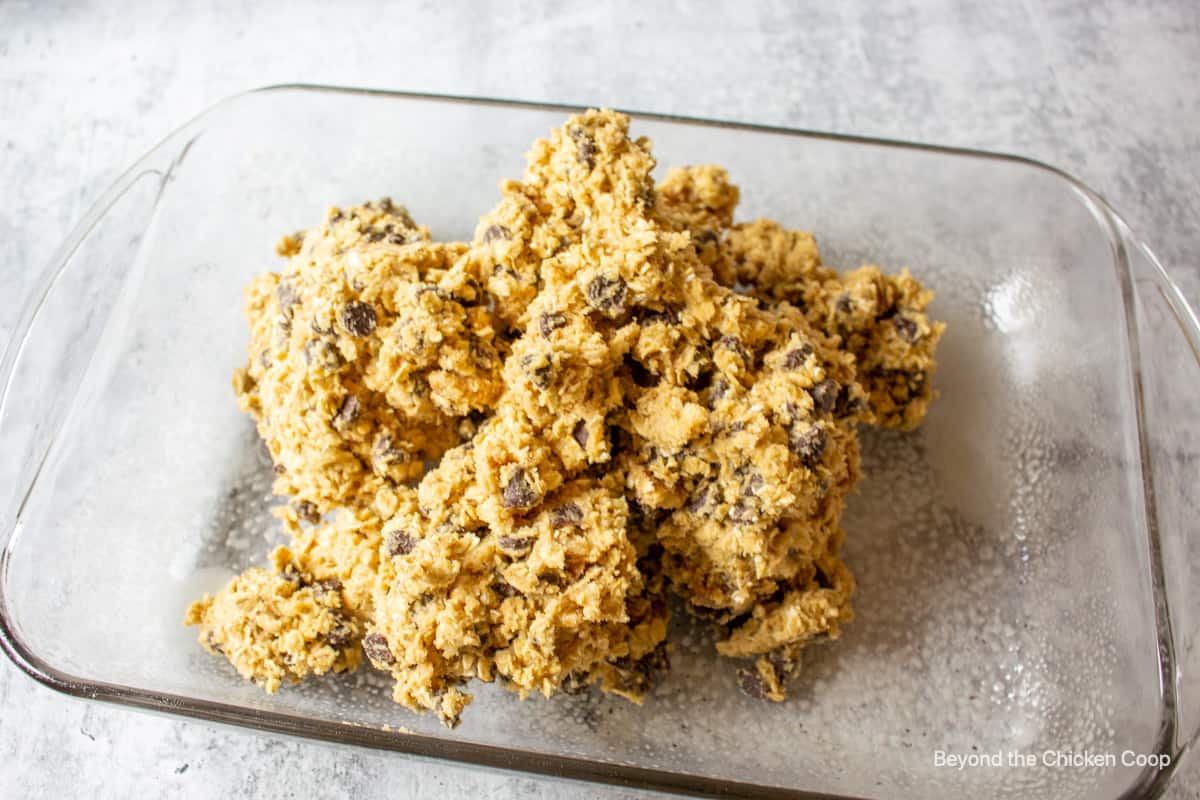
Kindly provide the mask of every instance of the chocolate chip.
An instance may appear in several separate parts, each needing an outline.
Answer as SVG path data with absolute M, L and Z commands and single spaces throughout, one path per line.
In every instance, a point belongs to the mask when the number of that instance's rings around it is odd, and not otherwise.
M 719 344 L 727 349 L 732 351 L 745 361 L 749 361 L 749 357 L 747 352 L 741 342 L 737 337 L 730 335 L 720 337 Z
M 557 573 L 549 570 L 539 573 L 537 577 L 540 582 L 549 585 L 547 586 L 561 587 L 564 583 L 564 578 Z
M 440 533 L 447 533 L 462 536 L 470 535 L 473 532 L 466 528 L 451 521 L 444 521 L 438 525 L 436 530 Z M 489 531 L 485 529 L 482 532 L 482 536 L 488 535 Z
M 604 275 L 599 275 L 591 280 L 586 289 L 587 302 L 595 309 L 604 313 L 618 313 L 624 309 L 627 288 L 625 283 L 621 278 Z
M 294 584 L 299 587 L 303 587 L 308 584 L 304 577 L 296 568 L 294 564 L 288 562 L 280 571 L 280 577 Z
M 338 369 L 344 361 L 336 345 L 324 339 L 314 338 L 307 341 L 304 346 L 303 353 L 306 364 L 310 366 L 315 365 L 330 371 Z
M 520 360 L 522 371 L 537 388 L 544 389 L 549 387 L 552 381 L 552 365 L 548 357 L 538 360 L 535 367 L 535 355 L 526 353 Z
M 848 293 L 843 293 L 835 300 L 835 309 L 837 313 L 845 315 L 850 313 L 853 307 L 853 303 L 851 298 Z
M 580 126 L 573 126 L 569 131 L 569 135 L 576 145 L 578 161 L 591 169 L 595 167 L 595 158 L 596 148 L 594 140 L 590 134 Z
M 643 326 L 658 324 L 671 326 L 680 324 L 681 319 L 680 312 L 676 309 L 671 308 L 661 309 L 650 308 L 645 306 L 637 306 L 631 310 L 631 318 Z
M 768 689 L 764 683 L 762 678 L 756 669 L 739 668 L 737 672 L 739 686 L 742 691 L 749 696 L 757 700 L 764 700 L 768 699 Z
M 580 419 L 573 428 L 572 433 L 572 438 L 578 443 L 580 447 L 586 450 L 589 439 L 587 425 L 585 420 Z
M 834 409 L 841 387 L 834 379 L 825 379 L 808 390 L 818 413 L 828 413 Z
M 511 597 L 517 595 L 518 591 L 501 576 L 497 574 L 493 577 L 492 587 L 495 592 L 502 597 Z
M 372 633 L 363 638 L 362 645 L 363 649 L 367 656 L 373 661 L 380 663 L 389 665 L 394 663 L 395 659 L 391 651 L 388 643 L 385 637 L 378 633 Z
M 576 525 L 582 521 L 584 516 L 582 511 L 579 506 L 572 502 L 568 502 L 553 509 L 550 513 L 550 521 L 552 528 L 557 529 L 572 525 Z
M 352 395 L 348 395 L 342 401 L 332 420 L 333 427 L 337 430 L 343 431 L 356 421 L 360 417 L 361 408 L 360 403 L 356 396 Z
M 314 524 L 320 521 L 321 517 L 316 505 L 308 501 L 299 501 L 294 506 L 295 510 L 299 517 L 310 524 Z
M 406 462 L 409 456 L 404 450 L 395 447 L 390 435 L 386 433 L 380 433 L 373 442 L 372 455 L 378 469 L 386 470 L 387 466 L 396 462 Z
M 330 631 L 325 633 L 322 637 L 326 644 L 336 649 L 342 648 L 349 644 L 353 641 L 355 633 L 354 628 L 345 622 L 340 622 L 335 628 Z
M 206 642 L 208 647 L 217 653 L 222 655 L 226 654 L 224 650 L 216 639 L 213 632 L 209 631 L 206 635 Z
M 285 317 L 281 317 L 277 322 L 274 328 L 273 346 L 278 350 L 282 350 L 287 349 L 291 330 L 291 323 L 289 319 Z
M 408 532 L 400 530 L 390 530 L 385 535 L 384 540 L 386 553 L 390 556 L 394 557 L 411 553 L 417 543 Z
M 541 315 L 539 319 L 539 329 L 543 337 L 548 339 L 553 331 L 557 330 L 566 326 L 567 322 L 565 315 L 558 313 L 547 313 Z
M 828 443 L 828 436 L 824 428 L 818 425 L 813 425 L 803 429 L 797 424 L 789 435 L 789 447 L 805 467 L 811 469 L 820 463 Z
M 693 494 L 686 504 L 686 510 L 694 514 L 702 510 L 706 505 L 708 501 L 709 490 L 706 487 Z
M 407 232 L 403 226 L 399 226 L 393 223 L 388 223 L 381 228 L 385 238 L 391 243 L 404 244 L 407 240 Z
M 526 537 L 502 536 L 498 540 L 499 546 L 506 551 L 519 555 L 529 551 L 532 546 L 532 540 Z
M 526 471 L 523 467 L 518 467 L 513 472 L 502 492 L 502 504 L 508 508 L 525 510 L 536 506 L 541 500 L 540 495 L 535 491 L 528 478 Z
M 344 328 L 351 334 L 357 337 L 365 337 L 373 332 L 377 324 L 377 317 L 375 309 L 368 303 L 361 301 L 351 301 L 343 309 L 341 315 L 341 322 Z
M 812 347 L 807 344 L 804 344 L 799 347 L 791 350 L 786 354 L 784 362 L 784 368 L 788 370 L 795 370 L 804 365 L 808 358 L 813 352 Z
M 764 485 L 764 478 L 760 473 L 754 472 L 744 486 L 743 491 L 743 496 L 756 496 L 757 490 Z
M 422 283 L 415 289 L 415 296 L 420 297 L 425 294 L 433 294 L 440 299 L 444 301 L 448 301 L 454 299 L 451 293 L 432 283 Z
M 300 303 L 300 295 L 297 289 L 285 280 L 281 280 L 276 289 L 276 299 L 281 313 L 285 318 L 290 320 L 294 312 L 294 306 Z
M 491 243 L 496 241 L 509 239 L 511 234 L 508 228 L 502 225 L 494 224 L 486 228 L 483 233 L 481 238 L 483 243 Z
M 337 578 L 330 578 L 316 581 L 312 584 L 315 588 L 317 595 L 323 595 L 332 592 L 341 591 L 343 587 L 342 581 Z
M 742 526 L 750 525 L 757 521 L 759 517 L 758 512 L 754 506 L 742 499 L 741 499 L 730 509 L 729 518 L 734 524 Z
M 917 343 L 921 337 L 921 333 L 919 327 L 915 321 L 903 316 L 896 316 L 893 321 L 893 325 L 898 335 L 905 341 L 911 344 Z

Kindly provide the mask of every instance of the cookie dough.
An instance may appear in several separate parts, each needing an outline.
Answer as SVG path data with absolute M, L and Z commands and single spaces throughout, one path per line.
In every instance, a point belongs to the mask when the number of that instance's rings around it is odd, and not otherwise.
M 805 231 L 785 229 L 771 220 L 760 220 L 735 226 L 728 230 L 725 251 L 729 263 L 724 274 L 730 279 L 749 286 L 753 294 L 765 303 L 791 303 L 802 309 L 812 326 L 839 340 L 840 346 L 856 358 L 856 377 L 868 395 L 872 424 L 909 431 L 921 423 L 934 397 L 932 386 L 936 346 L 946 326 L 929 319 L 925 310 L 934 296 L 904 269 L 897 275 L 885 275 L 877 266 L 867 265 L 841 276 L 823 264 L 814 238 Z
M 498 681 L 522 696 L 600 688 L 640 703 L 668 664 L 668 594 L 717 626 L 718 653 L 747 662 L 735 680 L 751 696 L 782 701 L 808 644 L 837 637 L 852 616 L 853 577 L 841 558 L 843 508 L 859 474 L 859 424 L 911 429 L 931 403 L 935 348 L 944 328 L 925 314 L 932 295 L 905 271 L 892 277 L 869 265 L 843 275 L 823 263 L 812 235 L 767 220 L 734 223 L 739 191 L 721 167 L 674 168 L 656 187 L 649 141 L 630 136 L 628 117 L 609 111 L 588 111 L 534 144 L 523 179 L 502 182 L 499 203 L 482 217 L 471 243 L 437 243 L 390 201 L 330 211 L 322 225 L 281 242 L 288 269 L 256 279 L 248 291 L 249 363 L 234 376 L 239 402 L 255 418 L 277 468 L 277 491 L 293 500 L 280 514 L 294 541 L 274 554 L 271 569 L 252 569 L 187 612 L 205 647 L 228 657 L 240 673 L 272 691 L 283 681 L 356 667 L 362 655 L 395 680 L 395 701 L 455 724 L 470 699 L 471 680 Z
M 430 242 L 428 231 L 415 225 L 403 209 L 386 200 L 328 213 L 324 222 L 309 232 L 283 238 L 277 249 L 289 262 L 283 274 L 266 273 L 247 288 L 246 312 L 251 332 L 247 365 L 235 372 L 234 387 L 241 407 L 252 415 L 276 465 L 276 492 L 292 497 L 304 515 L 367 501 L 381 488 L 421 476 L 425 463 L 471 434 L 470 414 L 487 410 L 502 390 L 499 372 L 503 349 L 477 275 L 471 273 L 463 244 Z
M 386 558 L 381 567 L 375 603 L 378 610 L 366 642 L 368 655 L 377 667 L 390 671 L 396 679 L 395 700 L 410 707 L 436 710 L 451 720 L 469 697 L 458 688 L 470 678 L 499 679 L 517 692 L 551 695 L 568 680 L 575 687 L 598 681 L 639 701 L 644 688 L 623 680 L 618 670 L 652 653 L 665 637 L 665 603 L 654 616 L 635 547 L 626 535 L 628 510 L 612 477 L 606 482 L 583 478 L 562 486 L 540 510 L 498 531 L 490 527 L 463 527 L 477 522 L 444 506 L 431 517 L 413 508 L 391 520 L 384 530 Z
M 238 576 L 214 596 L 207 595 L 188 608 L 185 623 L 200 627 L 199 641 L 208 651 L 225 655 L 241 675 L 273 693 L 283 681 L 296 682 L 311 674 L 352 670 L 361 662 L 360 642 L 372 613 L 374 585 L 378 572 L 382 522 L 374 509 L 362 507 L 337 511 L 330 520 L 301 527 L 293 509 L 288 508 L 284 522 L 293 535 L 290 547 L 279 547 L 272 553 L 270 568 L 253 568 Z M 384 508 L 390 513 L 399 505 L 393 492 L 381 492 Z

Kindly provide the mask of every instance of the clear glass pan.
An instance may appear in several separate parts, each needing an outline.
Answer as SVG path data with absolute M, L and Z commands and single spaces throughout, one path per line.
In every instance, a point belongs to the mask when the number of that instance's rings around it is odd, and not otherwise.
M 1161 267 L 1099 196 L 1055 169 L 1014 157 L 910 144 L 635 114 L 635 132 L 652 137 L 660 164 L 721 162 L 743 189 L 742 219 L 765 215 L 815 232 L 831 265 L 908 265 L 939 293 L 934 312 L 948 323 L 937 381 L 943 397 L 916 434 L 864 433 L 866 479 L 849 505 L 846 554 L 859 582 L 856 620 L 835 644 L 811 650 L 794 699 L 780 706 L 755 702 L 735 690 L 734 665 L 716 658 L 704 628 L 678 618 L 673 671 L 642 708 L 601 696 L 520 702 L 497 686 L 484 686 L 455 732 L 391 704 L 386 683 L 367 671 L 266 696 L 198 647 L 179 621 L 188 602 L 268 551 L 269 463 L 228 385 L 245 343 L 240 290 L 251 276 L 278 265 L 271 247 L 280 234 L 311 224 L 327 207 L 390 194 L 440 237 L 465 238 L 495 198 L 498 179 L 519 176 L 528 143 L 562 122 L 567 107 L 287 85 L 229 98 L 173 134 L 124 175 L 63 245 L 31 299 L 0 367 L 0 645 L 34 679 L 71 694 L 279 732 L 489 765 L 652 788 L 760 797 L 1061 798 L 1154 797 L 1172 770 L 1125 762 L 1124 753 L 1168 755 L 1176 765 L 1200 727 L 1196 524 L 1200 326 Z M 937 765 L 938 750 L 953 754 L 1111 753 L 1117 763 L 953 768 Z

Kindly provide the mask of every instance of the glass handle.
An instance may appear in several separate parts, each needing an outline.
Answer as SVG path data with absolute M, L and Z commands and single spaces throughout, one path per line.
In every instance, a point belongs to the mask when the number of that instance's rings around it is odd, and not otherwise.
M 1179 289 L 1145 245 L 1137 241 L 1123 224 L 1119 223 L 1134 285 L 1137 353 L 1135 377 L 1140 394 L 1139 421 L 1142 431 L 1143 462 L 1149 464 L 1145 484 L 1153 561 L 1159 573 L 1156 577 L 1163 690 L 1174 702 L 1175 752 L 1181 756 L 1200 736 L 1200 480 L 1200 412 L 1200 322 Z

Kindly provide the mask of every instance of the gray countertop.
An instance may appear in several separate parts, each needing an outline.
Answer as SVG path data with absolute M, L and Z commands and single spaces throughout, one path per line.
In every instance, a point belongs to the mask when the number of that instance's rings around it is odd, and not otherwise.
M 648 3 L 499 3 L 469 8 L 434 2 L 361 5 L 307 2 L 101 3 L 10 1 L 0 3 L 0 182 L 11 198 L 0 209 L 0 346 L 8 339 L 30 282 L 72 226 L 117 173 L 177 125 L 229 93 L 271 83 L 309 82 L 605 105 L 1010 151 L 1060 166 L 1103 194 L 1157 253 L 1194 305 L 1200 300 L 1200 91 L 1200 5 L 1188 0 L 1057 0 L 981 4 L 967 0 L 893 0 L 877 3 L 747 3 L 731 6 L 679 1 L 650 11 Z M 624 792 L 292 740 L 71 700 L 38 685 L 0 658 L 0 796 L 392 796 L 485 797 L 626 796 Z M 1168 797 L 1200 797 L 1200 760 L 1187 765 Z

